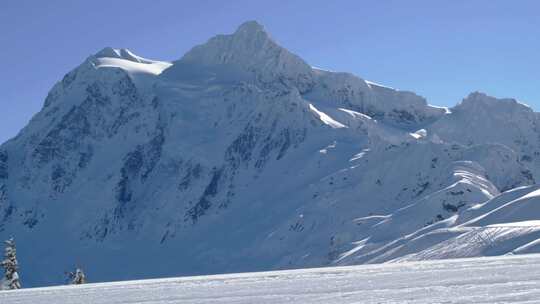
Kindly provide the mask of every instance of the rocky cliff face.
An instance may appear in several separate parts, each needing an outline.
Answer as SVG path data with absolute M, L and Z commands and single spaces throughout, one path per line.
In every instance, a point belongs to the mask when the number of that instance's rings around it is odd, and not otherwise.
M 105 48 L 68 73 L 50 92 L 42 109 L 16 137 L 0 146 L 0 237 L 16 236 L 19 246 L 22 275 L 30 285 L 61 283 L 62 270 L 76 264 L 83 265 L 94 281 L 140 278 L 184 274 L 198 274 L 387 261 L 406 258 L 445 257 L 445 246 L 465 234 L 472 237 L 476 223 L 489 224 L 475 220 L 516 196 L 509 193 L 528 195 L 540 171 L 535 150 L 538 145 L 537 114 L 513 100 L 499 100 L 476 92 L 452 109 L 436 108 L 414 93 L 387 88 L 346 73 L 335 73 L 313 68 L 272 40 L 261 25 L 248 21 L 233 34 L 216 36 L 172 63 L 144 59 L 125 49 Z M 512 231 L 497 254 L 510 252 L 530 241 L 536 230 Z M 476 247 L 475 255 L 489 254 L 486 248 L 499 248 L 495 236 L 492 243 Z M 469 252 L 453 245 L 453 256 L 466 256 Z

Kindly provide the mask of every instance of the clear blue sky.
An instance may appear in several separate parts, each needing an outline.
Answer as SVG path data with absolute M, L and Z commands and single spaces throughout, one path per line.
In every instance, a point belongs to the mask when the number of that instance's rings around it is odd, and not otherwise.
M 163 60 L 176 60 L 194 45 L 202 43 L 215 34 L 232 32 L 239 24 L 247 20 L 256 20 L 263 24 L 277 42 L 299 55 L 312 65 L 333 70 L 351 72 L 367 79 L 401 89 L 412 90 L 425 97 L 433 104 L 451 106 L 458 102 L 471 91 L 479 90 L 498 97 L 514 97 L 540 110 L 540 1 L 457 0 L 447 1 L 387 1 L 383 0 L 331 1 L 322 0 L 290 1 L 206 1 L 202 0 L 166 1 L 118 1 L 0 0 L 0 56 L 2 63 L 0 74 L 0 142 L 15 135 L 41 107 L 48 90 L 70 70 L 78 65 L 88 56 L 106 46 L 125 47 L 144 57 Z

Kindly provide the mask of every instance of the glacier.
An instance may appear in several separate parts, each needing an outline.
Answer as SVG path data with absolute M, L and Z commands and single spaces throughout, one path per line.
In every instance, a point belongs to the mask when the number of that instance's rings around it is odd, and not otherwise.
M 51 88 L 42 108 L 17 135 L 0 146 L 0 238 L 16 237 L 22 281 L 26 286 L 62 285 L 64 272 L 77 264 L 84 268 L 90 282 L 345 265 L 516 254 L 539 252 L 539 197 L 537 181 L 540 177 L 540 116 L 529 107 L 513 99 L 500 99 L 475 91 L 452 108 L 433 106 L 416 93 L 390 88 L 348 73 L 326 71 L 313 67 L 275 42 L 260 23 L 252 21 L 243 24 L 233 33 L 214 37 L 172 62 L 145 59 L 128 50 L 107 47 L 88 58 Z

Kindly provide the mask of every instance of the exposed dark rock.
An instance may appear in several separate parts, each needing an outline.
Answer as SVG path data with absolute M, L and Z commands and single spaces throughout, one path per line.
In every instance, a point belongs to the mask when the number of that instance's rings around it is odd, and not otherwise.
M 0 180 L 2 179 L 6 179 L 9 177 L 8 170 L 8 153 L 5 151 L 0 150 Z
M 454 212 L 452 213 L 458 212 L 458 210 L 462 207 L 466 205 L 466 203 L 462 201 L 461 201 L 456 205 L 454 205 L 449 203 L 443 202 L 443 209 L 448 212 Z
M 45 137 L 37 146 L 34 150 L 32 154 L 37 161 L 39 166 L 42 166 L 54 160 L 65 159 L 71 151 L 77 151 L 85 139 L 91 132 L 90 130 L 91 126 L 87 118 L 86 112 L 80 107 L 73 107 L 62 119 Z
M 198 202 L 187 211 L 185 215 L 185 219 L 190 220 L 194 223 L 203 215 L 207 212 L 207 211 L 212 205 L 211 199 L 218 193 L 218 188 L 223 172 L 223 168 L 219 169 L 214 169 L 211 179 L 209 183 L 206 187 L 203 193 Z
M 188 189 L 189 187 L 193 182 L 193 180 L 199 179 L 202 171 L 202 166 L 198 163 L 194 165 L 189 165 L 189 166 L 186 171 L 187 171 L 183 178 L 178 186 L 178 190 L 184 191 Z

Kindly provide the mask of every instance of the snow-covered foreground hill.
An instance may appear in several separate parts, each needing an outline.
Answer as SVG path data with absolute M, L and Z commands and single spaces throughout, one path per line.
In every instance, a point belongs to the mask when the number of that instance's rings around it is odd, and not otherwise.
M 94 284 L 75 286 L 40 288 L 15 291 L 0 292 L 0 303 L 19 304 L 65 304 L 69 303 L 102 304 L 153 303 L 158 304 L 185 303 L 202 304 L 207 303 L 246 304 L 283 303 L 296 304 L 319 303 L 323 304 L 360 303 L 498 303 L 537 303 L 540 296 L 540 255 L 513 256 L 383 264 L 284 271 L 162 279 Z

